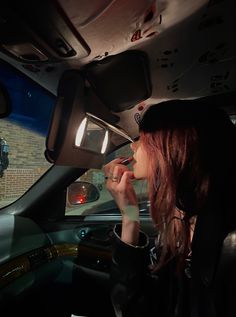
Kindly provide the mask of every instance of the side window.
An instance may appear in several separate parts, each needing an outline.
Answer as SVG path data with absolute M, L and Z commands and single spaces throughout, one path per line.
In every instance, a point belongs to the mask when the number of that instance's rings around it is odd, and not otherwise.
M 50 121 L 50 117 L 55 103 L 55 96 L 37 84 L 13 67 L 0 60 L 0 82 L 2 87 L 6 90 L 11 102 L 11 113 L 6 117 L 0 119 L 0 209 L 8 205 L 18 199 L 51 167 L 51 163 L 47 162 L 44 155 L 45 147 L 45 139 Z
M 86 203 L 80 203 L 72 205 L 67 201 L 66 211 L 65 216 L 78 215 L 101 214 L 103 215 L 108 214 L 120 214 L 119 210 L 113 198 L 109 192 L 106 188 L 103 170 L 94 169 L 90 169 L 76 181 L 91 183 L 96 186 L 99 196 L 98 200 L 92 202 Z M 147 186 L 146 181 L 134 181 L 134 187 L 138 197 L 139 202 L 139 206 L 141 213 L 148 213 L 149 207 L 149 202 L 147 196 Z M 116 151 L 110 155 L 109 160 L 122 156 L 127 157 L 132 156 L 132 153 L 130 149 L 130 145 L 129 144 Z

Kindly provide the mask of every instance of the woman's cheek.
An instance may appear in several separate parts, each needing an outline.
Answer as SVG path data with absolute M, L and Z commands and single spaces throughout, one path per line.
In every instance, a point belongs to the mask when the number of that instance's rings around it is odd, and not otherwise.
M 143 166 L 141 166 L 137 163 L 136 162 L 133 166 L 133 170 L 135 179 L 146 179 L 147 177 L 147 169 Z

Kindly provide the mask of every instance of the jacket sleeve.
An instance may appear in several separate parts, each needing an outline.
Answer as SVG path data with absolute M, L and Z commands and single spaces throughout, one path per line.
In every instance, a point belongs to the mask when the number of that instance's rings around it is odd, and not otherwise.
M 175 277 L 176 267 L 175 260 L 171 261 L 156 273 L 152 273 L 149 268 L 152 243 L 144 232 L 140 232 L 139 242 L 137 246 L 133 246 L 125 243 L 120 239 L 121 229 L 121 225 L 119 224 L 114 227 L 114 232 L 112 252 L 111 279 L 111 299 L 117 317 L 150 317 L 185 316 L 181 312 L 177 314 L 177 309 L 179 298 L 179 284 Z
M 133 316 L 137 317 L 142 316 L 149 316 L 148 313 L 151 303 L 149 294 L 151 285 L 148 277 L 149 251 L 149 240 L 145 233 L 141 232 L 138 246 L 133 246 L 125 243 L 120 239 L 121 225 L 115 225 L 114 232 L 112 254 L 111 279 L 111 298 L 115 312 L 117 317 L 129 317 Z

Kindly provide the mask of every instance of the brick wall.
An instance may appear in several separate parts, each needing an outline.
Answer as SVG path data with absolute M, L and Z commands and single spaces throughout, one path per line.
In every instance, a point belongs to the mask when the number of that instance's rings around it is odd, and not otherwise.
M 9 165 L 7 170 L 5 170 L 4 175 L 0 180 L 0 199 L 17 198 L 27 190 L 51 165 L 47 162 L 44 156 L 45 146 L 45 138 L 39 134 L 23 128 L 5 119 L 0 119 L 0 136 L 6 140 L 9 146 Z

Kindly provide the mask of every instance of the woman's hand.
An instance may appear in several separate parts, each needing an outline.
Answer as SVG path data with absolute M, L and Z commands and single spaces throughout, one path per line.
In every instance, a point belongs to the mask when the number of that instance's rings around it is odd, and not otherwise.
M 117 158 L 110 162 L 103 167 L 106 180 L 106 186 L 115 200 L 120 210 L 124 210 L 128 206 L 137 206 L 138 204 L 137 197 L 132 184 L 132 181 L 134 178 L 133 172 L 129 170 L 127 166 L 121 164 L 124 158 Z
M 127 166 L 121 164 L 124 158 L 117 158 L 110 162 L 103 167 L 106 180 L 106 186 L 115 200 L 122 214 L 122 225 L 121 240 L 129 244 L 134 245 L 138 245 L 139 235 L 139 213 L 138 202 L 136 194 L 132 184 L 132 181 L 134 178 L 133 172 L 129 170 Z

